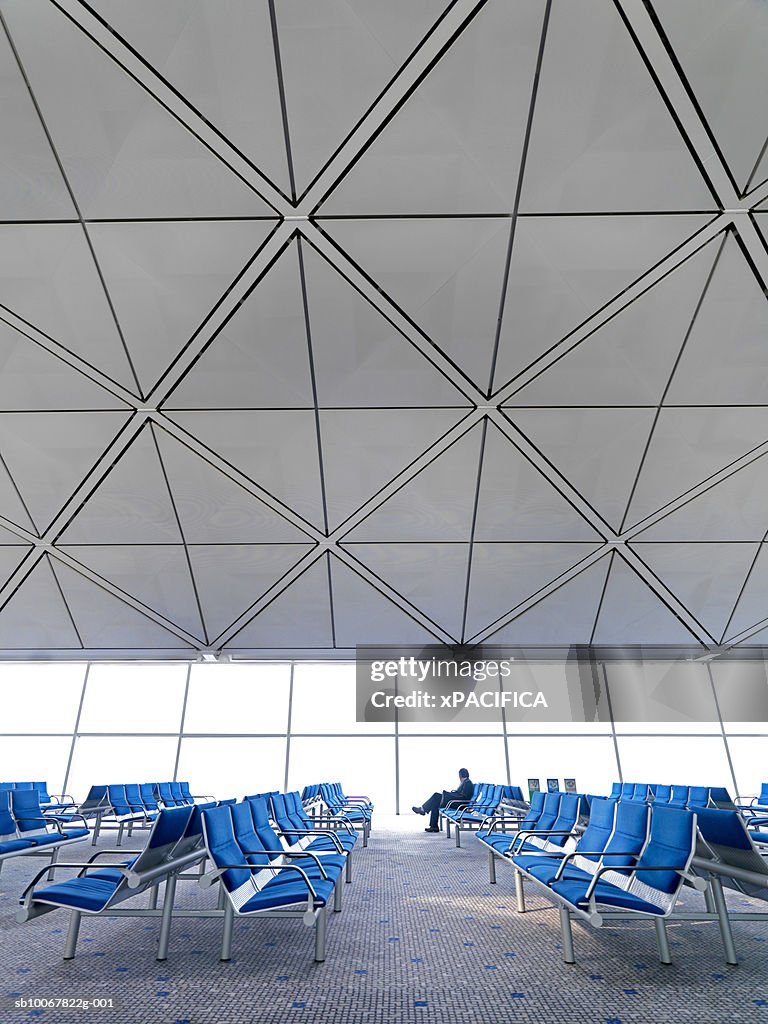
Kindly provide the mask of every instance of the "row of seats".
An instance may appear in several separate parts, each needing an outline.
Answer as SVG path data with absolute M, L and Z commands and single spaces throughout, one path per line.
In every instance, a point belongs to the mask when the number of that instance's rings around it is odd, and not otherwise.
M 132 911 L 115 906 L 148 888 L 152 890 L 149 909 L 135 909 L 136 916 L 162 916 L 158 960 L 167 956 L 177 879 L 191 877 L 182 871 L 199 862 L 198 882 L 204 887 L 216 885 L 221 889 L 217 908 L 200 910 L 200 917 L 223 917 L 221 959 L 230 959 L 234 917 L 273 916 L 292 917 L 315 929 L 315 960 L 325 959 L 326 910 L 333 896 L 334 911 L 342 910 L 342 875 L 351 883 L 351 855 L 359 836 L 351 823 L 338 819 L 333 828 L 318 828 L 306 811 L 298 793 L 274 793 L 193 806 L 161 809 L 155 815 L 145 848 L 138 856 L 107 867 L 99 860 L 103 856 L 122 856 L 120 851 L 100 851 L 86 864 L 54 866 L 77 868 L 76 876 L 39 888 L 40 872 L 22 894 L 19 921 L 26 921 L 58 908 L 69 909 L 71 916 L 64 956 L 73 958 L 82 916 L 130 915 Z M 159 884 L 165 883 L 162 909 L 157 907 Z M 210 870 L 204 874 L 205 860 L 211 860 Z
M 8 792 L 16 790 L 37 790 L 41 806 L 47 809 L 54 809 L 69 806 L 73 806 L 75 802 L 73 798 L 67 794 L 49 795 L 46 781 L 23 781 L 19 782 L 0 782 L 0 792 Z
M 55 863 L 60 848 L 87 839 L 89 832 L 85 820 L 76 813 L 61 815 L 44 814 L 40 804 L 39 789 L 15 789 L 0 790 L 0 870 L 6 859 L 21 856 L 51 856 L 51 864 Z M 82 825 L 74 824 L 79 819 Z
M 523 849 L 549 850 L 562 847 L 575 831 L 580 821 L 588 812 L 588 799 L 584 795 L 567 792 L 546 792 L 536 791 L 531 794 L 530 808 L 523 818 L 513 822 L 513 831 L 506 831 L 510 822 L 506 815 L 490 815 L 482 824 L 477 833 L 477 839 L 489 850 L 489 873 L 492 884 L 496 882 L 495 861 L 496 856 L 510 857 Z
M 675 807 L 685 807 L 692 808 L 712 806 L 728 809 L 734 809 L 736 805 L 725 787 L 693 786 L 646 783 L 613 782 L 610 799 L 626 799 L 662 803 Z
M 440 825 L 445 825 L 446 836 L 450 838 L 452 823 L 455 831 L 455 844 L 457 848 L 461 846 L 461 831 L 476 831 L 488 817 L 496 813 L 502 801 L 523 805 L 523 795 L 520 787 L 500 784 L 484 783 L 475 783 L 471 800 L 467 803 L 460 801 L 451 801 L 440 810 Z
M 768 847 L 768 833 L 749 832 L 739 810 L 712 806 L 681 807 L 656 799 L 647 801 L 628 791 L 625 796 L 590 797 L 587 826 L 581 829 L 579 819 L 586 801 L 572 794 L 532 794 L 530 812 L 513 834 L 497 832 L 491 819 L 477 837 L 488 848 L 490 879 L 495 884 L 497 858 L 513 864 L 519 912 L 525 912 L 523 880 L 529 881 L 559 907 L 566 963 L 574 962 L 571 918 L 581 919 L 597 926 L 624 916 L 654 919 L 661 962 L 670 963 L 665 922 L 673 913 L 682 885 L 689 885 L 705 894 L 705 907 L 701 912 L 686 910 L 687 919 L 718 920 L 728 963 L 737 962 L 730 920 L 756 915 L 727 908 L 722 886 L 768 901 L 768 862 L 760 850 Z
M 334 820 L 343 820 L 350 824 L 362 834 L 363 846 L 367 846 L 372 827 L 373 804 L 368 796 L 360 795 L 346 795 L 338 781 L 333 783 L 321 783 L 305 786 L 301 794 L 302 803 L 309 808 L 314 819 L 319 823 L 332 824 Z
M 654 920 L 661 963 L 671 963 L 665 923 L 672 913 L 684 881 L 703 891 L 708 883 L 691 872 L 697 834 L 697 811 L 628 799 L 592 798 L 587 828 L 580 834 L 556 835 L 554 830 L 540 830 L 534 826 L 525 840 L 512 847 L 506 855 L 514 866 L 518 888 L 518 909 L 523 911 L 522 878 L 532 882 L 538 895 L 543 894 L 558 906 L 560 913 L 565 963 L 575 962 L 571 918 L 584 920 L 596 927 L 620 917 L 646 918 Z
M 192 806 L 199 800 L 211 800 L 211 797 L 193 797 L 188 782 L 163 782 L 159 783 L 133 783 L 97 785 L 91 787 L 85 801 L 77 809 L 85 818 L 95 818 L 92 841 L 95 846 L 102 830 L 116 830 L 118 834 L 117 845 L 121 846 L 124 829 L 130 836 L 135 828 L 149 827 L 161 808 Z

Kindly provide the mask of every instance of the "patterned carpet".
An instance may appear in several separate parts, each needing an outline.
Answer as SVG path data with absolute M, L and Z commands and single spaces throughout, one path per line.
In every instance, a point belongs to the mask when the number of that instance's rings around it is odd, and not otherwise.
M 25 883 L 44 862 L 20 859 L 6 862 L 0 875 L 0 1024 L 38 1019 L 51 1024 L 168 1022 L 172 1024 L 284 1024 L 356 1024 L 360 1022 L 540 1022 L 544 1024 L 612 1024 L 768 1022 L 768 929 L 761 923 L 735 923 L 734 928 L 741 964 L 726 967 L 716 923 L 682 923 L 669 925 L 673 966 L 660 966 L 650 925 L 624 923 L 597 931 L 574 925 L 577 965 L 562 963 L 558 917 L 548 904 L 529 893 L 527 914 L 515 914 L 510 871 L 500 864 L 498 886 L 488 885 L 486 856 L 471 836 L 460 851 L 442 835 L 424 835 L 422 818 L 378 818 L 369 848 L 357 850 L 354 885 L 346 887 L 343 914 L 329 916 L 327 961 L 313 963 L 313 934 L 299 923 L 283 921 L 236 922 L 232 962 L 219 962 L 220 920 L 180 919 L 174 923 L 169 960 L 160 964 L 153 958 L 159 923 L 145 919 L 84 920 L 75 961 L 61 960 L 68 915 L 61 910 L 24 925 L 15 923 L 16 900 Z M 112 997 L 117 1009 L 46 1010 L 14 1009 L 14 999 L 29 997 Z M 214 906 L 214 894 L 189 881 L 180 883 L 177 907 Z M 92 853 L 90 845 L 70 848 L 63 860 L 84 860 Z M 700 895 L 687 896 L 690 907 L 701 907 Z

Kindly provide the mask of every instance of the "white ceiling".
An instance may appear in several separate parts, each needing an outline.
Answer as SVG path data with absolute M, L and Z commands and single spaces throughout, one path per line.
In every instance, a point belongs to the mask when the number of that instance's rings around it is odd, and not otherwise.
M 768 60 L 768 4 L 759 0 L 281 0 L 0 0 L 0 654 L 7 656 L 194 656 L 195 651 L 319 656 L 363 644 L 476 642 L 537 646 L 679 645 L 715 649 L 768 642 Z

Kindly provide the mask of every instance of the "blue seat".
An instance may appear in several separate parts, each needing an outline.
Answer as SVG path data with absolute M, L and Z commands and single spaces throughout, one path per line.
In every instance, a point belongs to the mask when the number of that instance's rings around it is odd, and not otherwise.
M 79 874 L 39 889 L 36 885 L 48 868 L 39 873 L 26 888 L 20 900 L 21 908 L 17 916 L 18 921 L 27 921 L 59 908 L 70 909 L 71 918 L 64 951 L 65 960 L 74 957 L 81 916 L 107 914 L 115 906 L 165 879 L 173 879 L 168 883 L 163 909 L 165 934 L 161 934 L 161 949 L 157 957 L 164 959 L 167 946 L 175 885 L 175 873 L 182 864 L 202 859 L 202 823 L 199 817 L 191 829 L 194 808 L 179 808 L 161 812 L 154 822 L 145 847 L 136 857 L 118 866 L 105 866 L 99 863 L 56 863 L 52 870 L 75 868 Z
M 512 857 L 513 864 L 540 882 L 548 884 L 559 878 L 583 877 L 594 873 L 613 833 L 615 817 L 620 804 L 609 799 L 593 798 L 590 808 L 590 814 L 586 829 L 580 837 L 576 846 L 570 851 L 565 846 L 561 854 L 550 850 L 545 856 L 522 855 L 520 858 Z
M 216 881 L 223 887 L 225 899 L 225 924 L 223 936 L 221 958 L 226 961 L 231 957 L 232 919 L 236 916 L 269 916 L 270 910 L 284 917 L 295 913 L 296 918 L 315 927 L 315 960 L 322 961 L 325 957 L 326 906 L 335 890 L 338 894 L 337 883 L 329 877 L 323 877 L 323 872 L 310 873 L 301 865 L 289 863 L 271 863 L 266 852 L 260 864 L 248 862 L 247 857 L 258 856 L 258 851 L 246 855 L 237 840 L 233 817 L 235 809 L 228 806 L 220 806 L 203 811 L 203 828 L 207 853 L 216 869 L 207 877 Z M 253 832 L 258 836 L 255 821 Z
M 350 853 L 357 842 L 358 834 L 351 826 L 346 829 L 319 829 L 305 813 L 298 792 L 285 794 L 274 793 L 270 799 L 273 817 L 282 835 L 290 844 L 313 850 L 323 850 Z
M 690 868 L 696 844 L 696 813 L 662 804 L 650 807 L 638 800 L 619 800 L 616 806 L 616 820 L 609 840 L 600 854 L 597 866 L 585 860 L 580 864 L 567 865 L 561 872 L 538 879 L 529 872 L 527 876 L 536 884 L 538 893 L 550 896 L 559 907 L 565 962 L 575 962 L 571 921 L 575 917 L 598 927 L 613 917 L 634 915 L 654 919 L 660 958 L 663 963 L 671 962 L 664 920 L 671 915 L 684 880 L 702 890 L 706 884 L 691 873 Z M 644 825 L 643 816 L 650 816 L 650 826 Z
M 489 866 L 493 876 L 493 852 L 506 853 L 511 847 L 519 833 L 532 829 L 538 822 L 544 810 L 545 794 L 539 791 L 531 793 L 531 802 L 528 812 L 522 820 L 514 822 L 516 829 L 511 832 L 496 830 L 500 826 L 505 829 L 510 820 L 490 818 L 485 821 L 477 833 L 478 840 L 488 847 L 490 852 Z

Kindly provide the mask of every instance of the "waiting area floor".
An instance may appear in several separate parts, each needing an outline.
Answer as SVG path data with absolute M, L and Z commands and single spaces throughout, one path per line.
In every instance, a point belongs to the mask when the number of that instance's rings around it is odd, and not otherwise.
M 329 916 L 327 961 L 314 964 L 312 930 L 286 920 L 237 921 L 232 962 L 218 961 L 221 921 L 186 918 L 174 922 L 169 959 L 159 964 L 153 956 L 159 925 L 153 918 L 83 920 L 76 960 L 61 960 L 68 915 L 61 910 L 24 925 L 15 923 L 16 900 L 27 880 L 45 863 L 39 859 L 7 861 L 0 875 L 0 1023 L 35 1020 L 59 1024 L 167 1022 L 171 1024 L 375 1024 L 388 1022 L 594 1024 L 768 1022 L 768 923 L 734 923 L 740 965 L 726 967 L 716 923 L 683 922 L 669 925 L 673 965 L 662 968 L 657 959 L 653 928 L 648 923 L 625 923 L 597 931 L 574 925 L 577 965 L 562 963 L 558 917 L 550 905 L 529 893 L 527 914 L 515 914 L 511 872 L 501 863 L 496 887 L 488 884 L 486 855 L 470 835 L 459 850 L 443 835 L 425 835 L 423 818 L 409 817 L 377 818 L 369 847 L 356 852 L 354 885 L 345 887 L 343 913 Z M 13 1009 L 18 997 L 113 997 L 117 1009 L 45 1010 Z M 176 907 L 212 906 L 212 894 L 191 881 L 180 883 Z M 94 851 L 84 844 L 63 851 L 62 860 L 85 860 Z M 692 893 L 686 900 L 698 909 L 702 897 Z M 749 903 L 732 893 L 728 902 Z

